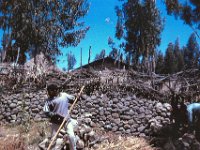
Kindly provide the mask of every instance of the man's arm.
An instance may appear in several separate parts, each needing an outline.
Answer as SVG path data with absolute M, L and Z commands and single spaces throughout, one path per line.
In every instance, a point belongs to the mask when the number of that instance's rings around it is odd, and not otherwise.
M 46 101 L 45 104 L 43 108 L 44 114 L 48 117 L 50 118 L 54 116 L 56 114 L 50 110 L 49 105 Z
M 65 97 L 69 99 L 70 100 L 74 100 L 75 98 L 76 97 L 67 93 L 62 92 L 61 95 L 61 97 Z

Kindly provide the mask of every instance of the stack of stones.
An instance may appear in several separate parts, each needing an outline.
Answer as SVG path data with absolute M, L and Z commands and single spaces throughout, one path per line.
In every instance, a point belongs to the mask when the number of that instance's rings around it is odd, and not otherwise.
M 102 142 L 103 138 L 104 137 L 102 137 L 96 133 L 97 132 L 93 129 L 95 129 L 97 125 L 91 120 L 90 115 L 91 114 L 86 114 L 82 115 L 82 117 L 78 119 L 79 125 L 76 131 L 76 132 L 78 136 L 77 148 L 82 149 L 84 148 L 85 149 L 89 147 L 93 147 L 94 148 L 98 146 L 95 144 Z
M 167 124 L 171 121 L 169 120 L 171 107 L 168 103 L 161 103 L 155 100 L 149 100 L 138 98 L 132 93 L 126 93 L 122 95 L 117 92 L 113 91 L 110 95 L 98 93 L 94 94 L 90 96 L 84 94 L 78 102 L 72 113 L 72 117 L 75 118 L 82 116 L 82 114 L 87 113 L 91 114 L 90 119 L 96 124 L 100 125 L 101 128 L 107 130 L 112 131 L 118 134 L 134 135 L 139 136 L 145 136 L 150 134 L 158 128 L 165 124 Z M 10 95 L 1 95 L 0 102 L 0 121 L 3 123 L 20 123 L 28 119 L 32 119 L 36 121 L 40 121 L 46 118 L 42 111 L 44 104 L 44 102 L 47 96 L 44 90 L 30 93 L 21 93 Z
M 19 124 L 30 119 L 34 119 L 36 121 L 41 121 L 44 116 L 43 112 L 42 111 L 45 99 L 47 98 L 45 91 L 38 91 L 40 92 L 25 93 L 21 93 L 9 95 L 1 95 L 0 100 L 1 105 L 0 108 L 0 121 L 3 123 L 15 123 Z
M 95 123 L 100 125 L 103 129 L 107 130 L 112 131 L 118 134 L 122 134 L 140 136 L 144 136 L 149 135 L 157 130 L 163 126 L 170 123 L 170 118 L 169 120 L 171 107 L 168 103 L 161 104 L 160 102 L 143 99 L 136 98 L 136 96 L 130 94 L 127 96 L 122 97 L 115 92 L 110 99 L 107 95 L 100 95 L 96 94 L 91 96 L 83 95 L 77 106 L 75 111 L 73 111 L 73 116 L 80 115 L 84 113 L 91 113 L 91 118 Z
M 79 127 L 75 128 L 77 144 L 77 149 L 81 149 L 88 150 L 88 148 L 93 148 L 95 149 L 99 146 L 96 144 L 100 143 L 104 139 L 102 135 L 98 135 L 95 130 L 96 125 L 90 118 L 90 114 L 85 114 L 78 118 L 77 117 L 78 122 L 78 126 Z M 62 136 L 67 134 L 59 134 L 58 138 L 56 142 L 57 145 L 61 145 L 66 146 L 64 145 L 69 145 L 69 141 L 66 143 L 62 142 L 64 141 L 62 140 L 66 138 Z M 64 131 L 61 132 L 64 133 Z

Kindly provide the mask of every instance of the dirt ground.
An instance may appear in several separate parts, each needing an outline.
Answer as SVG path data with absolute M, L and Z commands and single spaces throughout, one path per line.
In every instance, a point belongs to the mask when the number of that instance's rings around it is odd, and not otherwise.
M 0 126 L 0 150 L 38 150 L 38 145 L 48 134 L 49 129 L 47 123 L 45 122 L 42 122 L 38 123 L 34 123 L 22 125 L 14 126 Z M 105 138 L 105 140 L 101 143 L 96 144 L 93 148 L 89 148 L 89 149 L 94 150 L 155 150 L 148 142 L 148 141 L 142 138 L 132 137 L 124 137 L 117 135 L 112 134 L 114 133 L 102 131 L 100 129 L 95 131 L 99 133 L 97 134 L 102 134 Z

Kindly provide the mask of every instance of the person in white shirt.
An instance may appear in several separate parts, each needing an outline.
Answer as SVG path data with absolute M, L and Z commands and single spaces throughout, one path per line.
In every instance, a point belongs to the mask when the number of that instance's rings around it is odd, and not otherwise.
M 74 132 L 74 128 L 78 125 L 78 122 L 75 120 L 69 117 L 68 111 L 69 101 L 70 100 L 74 100 L 74 96 L 70 95 L 66 93 L 59 93 L 58 86 L 55 84 L 49 84 L 47 88 L 48 98 L 45 103 L 43 110 L 48 117 L 50 118 L 51 128 L 51 138 L 53 138 L 60 126 L 63 121 L 64 118 L 67 117 L 67 120 L 64 127 L 65 128 L 69 139 L 70 149 L 71 150 L 76 150 L 76 137 Z

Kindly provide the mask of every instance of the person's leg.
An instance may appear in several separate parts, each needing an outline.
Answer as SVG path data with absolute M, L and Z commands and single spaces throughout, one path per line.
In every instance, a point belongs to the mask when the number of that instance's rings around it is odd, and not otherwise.
M 51 126 L 51 133 L 50 142 L 48 143 L 50 143 L 58 130 L 60 126 L 60 125 L 52 123 Z M 56 138 L 53 143 L 52 147 L 50 147 L 54 150 L 60 150 L 62 146 L 61 142 L 62 144 L 62 141 L 61 141 Z
M 51 126 L 51 138 L 53 138 L 60 126 L 60 125 L 52 123 Z
M 38 144 L 40 145 L 38 145 L 40 149 L 45 150 L 49 143 L 49 139 L 47 138 L 46 138 L 40 143 Z
M 51 124 L 50 127 L 51 129 L 50 134 L 47 139 L 46 137 L 40 144 L 39 142 L 39 147 L 42 149 L 46 149 L 48 145 L 49 145 L 52 140 L 52 139 L 56 133 L 59 127 L 59 125 L 55 124 Z M 54 142 L 52 147 L 56 146 L 55 145 L 55 140 Z
M 70 120 L 69 123 L 68 122 L 66 129 L 67 129 L 68 139 L 69 137 L 70 150 L 76 150 L 76 137 L 74 133 L 74 127 L 72 122 Z

